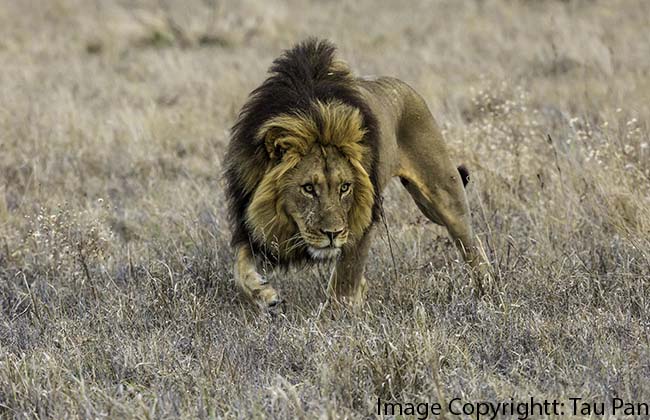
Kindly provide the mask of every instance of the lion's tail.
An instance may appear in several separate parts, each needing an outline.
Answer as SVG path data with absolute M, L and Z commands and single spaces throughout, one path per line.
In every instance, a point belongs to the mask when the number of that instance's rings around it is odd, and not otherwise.
M 466 166 L 462 164 L 456 168 L 458 169 L 463 183 L 464 188 L 467 185 L 470 179 L 470 175 L 469 170 L 465 167 Z

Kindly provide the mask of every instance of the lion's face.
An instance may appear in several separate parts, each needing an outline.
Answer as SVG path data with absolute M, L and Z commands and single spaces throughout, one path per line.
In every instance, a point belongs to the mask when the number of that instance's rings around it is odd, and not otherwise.
M 299 249 L 306 249 L 315 258 L 330 258 L 338 255 L 342 246 L 351 246 L 361 237 L 372 222 L 372 211 L 374 200 L 374 188 L 368 174 L 371 159 L 367 147 L 363 142 L 365 131 L 359 110 L 335 101 L 327 103 L 316 102 L 312 114 L 285 114 L 272 118 L 261 126 L 258 136 L 263 141 L 270 160 L 259 183 L 251 177 L 251 188 L 253 196 L 247 210 L 247 224 L 254 239 L 282 256 L 289 257 Z
M 315 144 L 312 149 L 288 175 L 283 187 L 284 203 L 286 212 L 298 228 L 300 236 L 305 243 L 310 254 L 317 258 L 329 258 L 338 255 L 342 246 L 346 244 L 349 232 L 348 223 L 348 215 L 353 203 L 353 193 L 355 186 L 355 178 L 352 166 L 337 148 L 330 146 L 324 147 Z

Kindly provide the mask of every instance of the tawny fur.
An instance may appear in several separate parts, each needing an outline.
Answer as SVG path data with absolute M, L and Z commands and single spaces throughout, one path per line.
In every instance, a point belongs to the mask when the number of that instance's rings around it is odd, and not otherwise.
M 226 159 L 228 190 L 233 226 L 233 243 L 238 251 L 236 280 L 246 295 L 263 307 L 278 303 L 277 292 L 255 274 L 256 256 L 263 256 L 275 263 L 314 262 L 321 258 L 338 257 L 328 289 L 334 298 L 360 303 L 367 285 L 363 269 L 370 249 L 372 225 L 378 220 L 381 193 L 392 177 L 399 177 L 421 211 L 433 222 L 446 226 L 465 260 L 484 275 L 487 269 L 472 231 L 469 208 L 464 190 L 469 174 L 466 169 L 452 164 L 443 137 L 424 100 L 407 84 L 394 78 L 354 79 L 345 63 L 334 58 L 334 47 L 329 43 L 310 40 L 287 52 L 274 63 L 271 77 L 252 93 L 235 126 Z M 320 181 L 321 197 L 309 179 Z

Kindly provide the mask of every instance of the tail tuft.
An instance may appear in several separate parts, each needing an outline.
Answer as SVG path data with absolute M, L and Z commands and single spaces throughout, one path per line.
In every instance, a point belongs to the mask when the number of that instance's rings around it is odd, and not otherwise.
M 460 174 L 463 184 L 464 188 L 469 182 L 470 178 L 469 170 L 462 164 L 457 168 Z

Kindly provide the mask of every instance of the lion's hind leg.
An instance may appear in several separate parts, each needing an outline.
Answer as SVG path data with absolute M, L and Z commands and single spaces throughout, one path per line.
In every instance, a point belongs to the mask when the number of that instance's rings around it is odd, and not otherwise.
M 402 156 L 400 170 L 398 174 L 403 184 L 423 214 L 434 223 L 445 226 L 464 259 L 471 266 L 478 271 L 481 278 L 488 274 L 488 264 L 483 257 L 473 233 L 470 217 L 470 213 L 464 189 L 463 174 L 466 170 L 461 171 L 452 165 L 445 153 L 437 154 L 424 152 L 424 156 L 409 160 L 406 156 Z M 478 287 L 480 293 L 482 287 L 479 282 Z
M 245 296 L 256 304 L 261 310 L 271 310 L 277 307 L 281 301 L 276 291 L 257 271 L 255 261 L 249 246 L 245 245 L 241 245 L 237 250 L 237 254 L 234 271 L 235 277 L 235 282 Z

